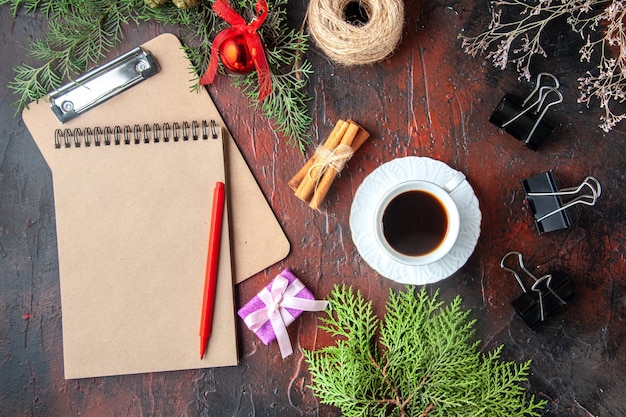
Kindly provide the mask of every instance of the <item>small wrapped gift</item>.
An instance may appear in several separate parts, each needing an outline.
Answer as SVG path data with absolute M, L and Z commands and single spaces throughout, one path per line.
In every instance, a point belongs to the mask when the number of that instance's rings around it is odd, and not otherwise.
M 289 269 L 285 269 L 278 275 L 264 288 L 238 311 L 238 315 L 242 318 L 249 329 L 253 331 L 266 346 L 276 338 L 283 358 L 290 356 L 293 352 L 286 328 L 304 311 L 323 311 L 328 305 L 328 301 L 320 300 L 315 300 L 313 295 L 304 285 Z

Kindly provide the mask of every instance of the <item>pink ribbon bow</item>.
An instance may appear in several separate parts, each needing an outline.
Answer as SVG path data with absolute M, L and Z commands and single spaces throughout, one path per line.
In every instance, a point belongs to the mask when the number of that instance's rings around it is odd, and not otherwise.
M 217 54 L 220 46 L 224 41 L 234 36 L 243 35 L 249 50 L 257 71 L 259 86 L 259 101 L 265 99 L 272 91 L 272 85 L 271 74 L 260 37 L 257 31 L 266 19 L 268 12 L 268 7 L 265 0 L 258 0 L 256 4 L 256 17 L 247 25 L 245 19 L 236 12 L 227 0 L 216 0 L 213 6 L 214 13 L 232 26 L 225 29 L 216 36 L 212 44 L 211 55 L 208 68 L 200 80 L 200 84 L 205 85 L 212 83 L 216 74 L 218 66 Z
M 290 285 L 288 279 L 278 274 L 272 283 L 271 291 L 264 287 L 257 295 L 266 306 L 248 315 L 244 320 L 245 324 L 253 331 L 255 332 L 269 320 L 274 331 L 281 353 L 283 359 L 291 355 L 293 351 L 287 330 L 287 325 L 296 319 L 289 313 L 288 308 L 304 311 L 322 311 L 326 309 L 328 305 L 328 301 L 320 300 L 310 300 L 294 296 L 306 287 L 297 277 Z

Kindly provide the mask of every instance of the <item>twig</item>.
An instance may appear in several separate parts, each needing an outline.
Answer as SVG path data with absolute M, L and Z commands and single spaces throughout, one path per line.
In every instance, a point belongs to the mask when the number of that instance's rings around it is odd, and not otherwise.
M 419 415 L 418 417 L 426 417 L 434 407 L 433 403 L 430 403 L 426 408 L 424 412 Z
M 396 388 L 391 382 L 388 378 L 388 376 L 386 372 L 376 361 L 370 353 L 369 358 L 370 360 L 374 366 L 381 374 L 384 378 L 385 383 L 386 383 L 395 395 L 396 398 L 394 404 L 396 404 L 399 408 L 401 404 L 401 399 L 399 394 Z

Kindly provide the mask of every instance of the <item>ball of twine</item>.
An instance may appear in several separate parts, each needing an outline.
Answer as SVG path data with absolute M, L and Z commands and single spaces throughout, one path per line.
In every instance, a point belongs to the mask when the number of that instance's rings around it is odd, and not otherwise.
M 348 66 L 370 64 L 383 60 L 392 54 L 399 42 L 402 34 L 404 19 L 404 5 L 403 0 L 311 0 L 307 12 L 310 35 L 321 50 L 337 63 Z M 357 7 L 364 16 L 356 22 L 350 22 L 346 15 L 348 7 Z

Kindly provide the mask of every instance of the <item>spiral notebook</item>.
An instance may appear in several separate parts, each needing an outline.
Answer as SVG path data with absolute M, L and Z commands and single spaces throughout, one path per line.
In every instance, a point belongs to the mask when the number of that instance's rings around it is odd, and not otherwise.
M 56 216 L 61 294 L 65 377 L 69 379 L 88 377 L 236 365 L 238 360 L 233 285 L 284 258 L 289 253 L 289 243 L 206 90 L 190 91 L 190 65 L 177 38 L 165 33 L 141 46 L 155 57 L 160 72 L 62 125 L 46 101 L 32 103 L 22 116 L 52 172 Z M 213 189 L 216 181 L 226 181 L 228 214 L 224 218 L 212 334 L 204 360 L 199 357 L 199 325 L 208 242 Z

